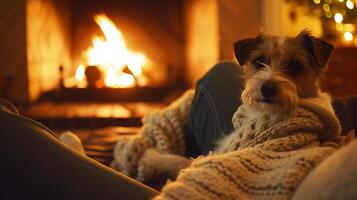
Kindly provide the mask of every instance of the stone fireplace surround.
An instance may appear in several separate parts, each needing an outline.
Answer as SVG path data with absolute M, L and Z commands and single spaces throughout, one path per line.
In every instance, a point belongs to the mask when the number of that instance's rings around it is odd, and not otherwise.
M 245 1 L 223 0 L 157 0 L 153 1 L 139 0 L 124 1 L 106 0 L 15 0 L 5 0 L 0 2 L 0 28 L 1 32 L 0 59 L 0 95 L 16 103 L 28 103 L 36 101 L 40 94 L 59 87 L 59 66 L 64 66 L 64 77 L 73 76 L 75 68 L 80 59 L 81 52 L 89 46 L 93 35 L 101 32 L 92 20 L 93 15 L 97 13 L 105 13 L 119 26 L 124 35 L 128 48 L 142 52 L 155 62 L 157 66 L 157 74 L 168 75 L 165 66 L 172 66 L 171 74 L 174 84 L 179 85 L 193 86 L 195 81 L 213 65 L 220 60 L 233 58 L 232 44 L 235 40 L 245 38 L 256 34 L 259 30 L 262 23 L 262 0 Z

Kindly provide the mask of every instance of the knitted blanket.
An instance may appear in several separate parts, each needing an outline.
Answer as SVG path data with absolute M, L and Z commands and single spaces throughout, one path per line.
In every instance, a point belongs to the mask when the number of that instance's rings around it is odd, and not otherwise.
M 153 112 L 143 119 L 143 126 L 138 134 L 133 137 L 122 138 L 118 140 L 114 148 L 114 160 L 111 165 L 111 167 L 131 177 L 143 182 L 152 178 L 152 173 L 147 169 L 143 163 L 140 163 L 141 156 L 146 149 L 153 147 L 163 153 L 175 154 L 184 156 L 186 150 L 184 134 L 183 130 L 193 98 L 194 92 L 193 90 L 189 90 L 177 100 L 163 110 Z
M 293 111 L 284 117 L 271 119 L 270 116 L 262 115 L 255 117 L 247 117 L 250 110 L 242 105 L 235 113 L 232 120 L 236 130 L 229 136 L 223 139 L 213 154 L 194 160 L 190 167 L 182 170 L 176 181 L 167 184 L 156 199 L 289 199 L 305 176 L 319 163 L 328 156 L 337 150 L 339 146 L 335 140 L 340 135 L 340 126 L 331 106 L 329 97 L 322 93 L 319 98 L 301 100 L 298 107 Z M 182 129 L 193 94 L 189 92 L 171 106 L 146 118 L 145 124 L 140 135 L 134 138 L 119 141 L 115 150 L 115 160 L 113 166 L 127 174 L 142 181 L 150 177 L 150 172 L 146 170 L 144 166 L 140 166 L 140 157 L 146 148 L 154 147 L 163 152 L 183 155 L 185 147 Z

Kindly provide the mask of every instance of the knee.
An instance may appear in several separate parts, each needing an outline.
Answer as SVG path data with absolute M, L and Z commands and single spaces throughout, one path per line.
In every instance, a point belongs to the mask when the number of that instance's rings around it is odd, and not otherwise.
M 236 76 L 237 74 L 241 74 L 241 71 L 237 63 L 236 63 L 232 61 L 223 61 L 215 65 L 203 76 L 201 80 L 204 79 L 218 79 L 222 80 L 223 79 L 221 78 L 226 79 L 232 76 Z
M 234 87 L 235 88 L 241 88 L 243 83 L 242 76 L 242 71 L 240 67 L 239 67 L 237 63 L 230 61 L 224 61 L 215 65 L 197 82 L 197 86 L 201 87 L 216 88 L 218 89 Z

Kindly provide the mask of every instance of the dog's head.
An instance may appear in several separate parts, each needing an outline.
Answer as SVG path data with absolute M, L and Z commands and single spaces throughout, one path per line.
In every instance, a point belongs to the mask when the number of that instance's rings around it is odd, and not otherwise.
M 260 111 L 289 112 L 297 106 L 297 102 L 299 98 L 317 97 L 319 89 L 319 79 L 333 50 L 333 46 L 322 40 L 314 37 L 307 31 L 303 31 L 295 37 L 278 37 L 262 35 L 258 35 L 257 37 L 238 41 L 234 44 L 236 58 L 240 65 L 244 67 L 245 81 L 246 81 L 245 88 L 241 96 L 243 103 L 247 104 L 252 108 Z

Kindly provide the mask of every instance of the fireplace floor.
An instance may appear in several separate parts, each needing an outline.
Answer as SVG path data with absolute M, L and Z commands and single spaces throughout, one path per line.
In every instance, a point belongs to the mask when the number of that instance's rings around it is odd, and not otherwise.
M 114 146 L 117 140 L 121 137 L 128 136 L 132 136 L 138 133 L 140 127 L 128 127 L 114 126 L 110 127 L 95 129 L 71 129 L 69 130 L 78 136 L 81 140 L 85 150 L 86 155 L 99 162 L 105 165 L 109 166 L 113 159 L 113 152 Z M 55 130 L 55 134 L 59 136 L 59 135 L 68 130 Z
M 53 100 L 41 100 L 32 104 L 24 106 L 18 106 L 19 112 L 23 115 L 40 122 L 51 129 L 58 135 L 66 131 L 70 131 L 77 135 L 81 140 L 84 146 L 87 155 L 92 158 L 105 165 L 109 165 L 113 159 L 113 149 L 116 142 L 120 137 L 133 135 L 137 134 L 142 124 L 141 121 L 142 117 L 150 113 L 155 110 L 159 110 L 165 107 L 182 95 L 183 91 L 176 91 L 158 101 L 133 101 L 123 102 L 83 101 Z
M 24 107 L 20 107 L 20 113 L 23 115 L 42 123 L 51 129 L 61 129 L 96 128 L 100 128 L 110 126 L 117 126 L 136 127 L 141 125 L 141 118 L 154 110 L 161 109 L 169 104 L 168 102 L 139 102 L 117 103 L 95 103 L 65 102 L 40 102 Z
M 120 137 L 124 137 L 133 136 L 138 133 L 141 127 L 128 127 L 112 126 L 114 127 L 109 127 L 97 129 L 75 129 L 69 130 L 78 136 L 82 142 L 86 155 L 91 158 L 105 165 L 109 166 L 113 160 L 113 152 L 116 142 Z M 160 191 L 164 184 L 165 183 L 153 181 L 145 183 L 149 186 L 155 189 Z M 56 130 L 54 134 L 59 135 L 64 132 L 60 130 Z

